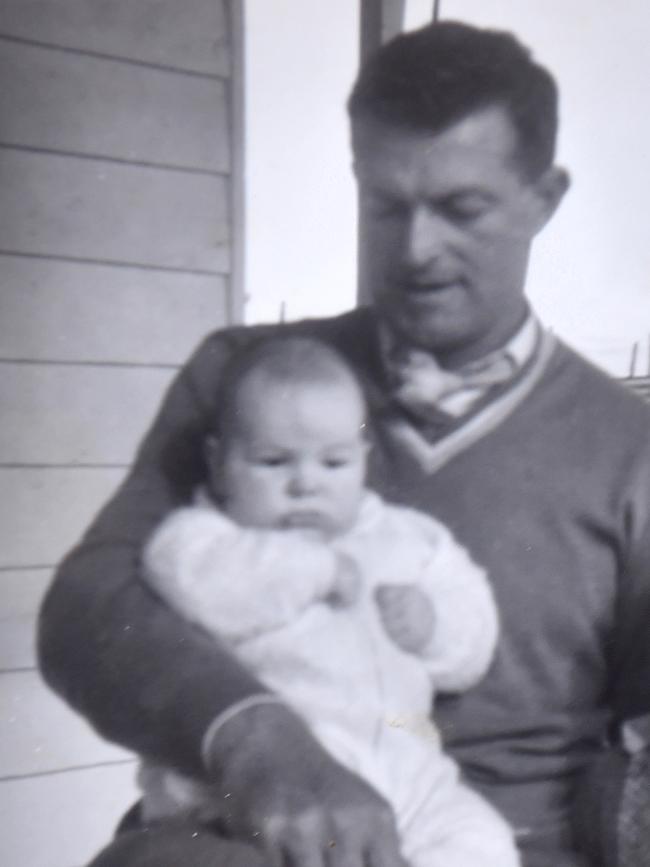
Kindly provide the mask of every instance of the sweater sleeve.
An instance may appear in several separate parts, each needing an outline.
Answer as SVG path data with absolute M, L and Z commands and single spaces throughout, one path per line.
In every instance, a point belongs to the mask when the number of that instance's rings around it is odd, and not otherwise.
M 201 475 L 200 445 L 208 412 L 212 410 L 217 381 L 232 349 L 224 332 L 205 341 L 173 383 L 125 481 L 93 523 L 77 547 L 64 559 L 42 605 L 39 626 L 39 660 L 45 680 L 105 737 L 191 774 L 202 771 L 200 751 L 202 737 L 214 717 L 234 702 L 264 689 L 221 645 L 164 605 L 139 578 L 141 548 L 152 530 L 172 508 L 188 500 Z
M 484 570 L 475 564 L 467 552 L 444 526 L 424 515 L 411 513 L 419 523 L 422 535 L 431 553 L 423 559 L 418 585 L 430 600 L 434 613 L 434 624 L 432 638 L 422 655 L 433 680 L 436 689 L 445 692 L 460 692 L 474 685 L 485 675 L 494 655 L 498 633 L 498 619 L 496 603 Z
M 635 461 L 629 473 L 629 483 L 622 487 L 627 491 L 621 508 L 623 533 L 618 553 L 619 573 L 619 588 L 613 641 L 610 647 L 610 690 L 616 723 L 650 714 L 650 641 L 648 637 L 648 625 L 650 621 L 650 428 L 646 438 L 645 454 L 639 449 L 634 457 Z
M 282 627 L 292 622 L 314 602 L 325 599 L 333 590 L 337 568 L 336 556 L 329 546 L 296 533 L 239 527 L 211 506 L 178 509 L 158 529 L 146 546 L 144 577 L 173 608 L 214 635 L 235 644 Z

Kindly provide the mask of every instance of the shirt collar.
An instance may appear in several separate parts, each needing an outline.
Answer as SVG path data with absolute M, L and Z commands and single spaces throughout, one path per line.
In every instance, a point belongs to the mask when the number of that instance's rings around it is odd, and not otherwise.
M 394 398 L 417 414 L 429 415 L 434 408 L 455 417 L 464 415 L 494 386 L 514 379 L 535 354 L 540 340 L 541 326 L 534 314 L 529 312 L 523 323 L 503 346 L 457 369 L 449 370 L 440 366 L 434 356 L 419 349 L 401 345 L 387 326 L 379 323 L 379 341 L 384 367 L 394 388 Z
M 462 366 L 456 372 L 461 373 L 466 370 L 471 370 L 475 368 L 482 368 L 489 364 L 492 359 L 506 356 L 511 360 L 517 370 L 524 366 L 533 355 L 539 339 L 539 335 L 542 328 L 540 321 L 533 312 L 529 311 L 523 323 L 504 345 L 479 358 Z M 383 321 L 379 320 L 378 325 L 378 330 L 380 353 L 384 362 L 401 347 L 399 341 L 391 330 Z M 403 348 L 408 352 L 408 346 Z

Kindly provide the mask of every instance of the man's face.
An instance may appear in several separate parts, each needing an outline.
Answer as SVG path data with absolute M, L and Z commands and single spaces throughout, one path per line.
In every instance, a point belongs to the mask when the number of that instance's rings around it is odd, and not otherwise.
M 501 107 L 490 107 L 470 115 L 437 134 L 410 131 L 372 121 L 353 122 L 355 168 L 364 201 L 369 241 L 368 284 L 378 310 L 402 340 L 433 352 L 452 366 L 480 356 L 504 343 L 525 316 L 523 289 L 531 240 L 552 213 L 565 189 L 565 175 L 554 168 L 535 181 L 526 180 L 516 161 L 516 134 L 506 113 Z

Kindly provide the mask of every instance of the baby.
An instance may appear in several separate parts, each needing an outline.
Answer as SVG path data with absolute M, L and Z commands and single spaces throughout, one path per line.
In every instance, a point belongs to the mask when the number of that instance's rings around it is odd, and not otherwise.
M 509 827 L 488 804 L 459 781 L 457 766 L 443 752 L 430 716 L 435 690 L 462 691 L 486 673 L 497 637 L 497 614 L 486 578 L 444 526 L 414 510 L 387 504 L 364 486 L 368 444 L 364 397 L 355 375 L 333 349 L 308 337 L 288 336 L 266 340 L 245 351 L 229 372 L 220 401 L 218 427 L 206 442 L 207 486 L 196 493 L 194 505 L 173 512 L 154 534 L 145 551 L 145 577 L 158 594 L 183 615 L 227 643 L 264 684 L 303 717 L 326 749 L 339 761 L 368 780 L 393 806 L 405 859 L 413 867 L 516 867 L 519 861 Z M 188 811 L 208 820 L 219 818 L 220 804 L 209 786 L 162 767 L 143 765 L 144 815 L 151 819 Z

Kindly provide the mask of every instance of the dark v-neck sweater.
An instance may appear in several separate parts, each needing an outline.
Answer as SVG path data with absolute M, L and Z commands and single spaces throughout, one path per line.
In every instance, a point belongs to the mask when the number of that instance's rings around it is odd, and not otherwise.
M 446 523 L 490 574 L 501 616 L 501 637 L 495 661 L 484 681 L 469 693 L 441 701 L 436 713 L 448 745 L 473 783 L 483 790 L 524 835 L 564 823 L 576 775 L 597 752 L 612 721 L 650 711 L 650 412 L 643 404 L 558 342 L 539 382 L 500 424 L 430 475 L 385 433 L 396 410 L 386 398 L 371 312 L 362 309 L 338 318 L 284 326 L 330 340 L 348 357 L 364 381 L 376 430 L 368 481 L 389 499 L 427 511 Z M 221 370 L 235 348 L 275 328 L 236 328 L 208 337 L 175 382 L 124 486 L 100 515 L 79 548 L 64 563 L 42 611 L 41 660 L 47 680 L 106 735 L 141 753 L 197 771 L 201 739 L 212 718 L 232 702 L 259 689 L 259 685 L 225 654 L 157 602 L 136 578 L 141 542 L 171 507 L 186 499 L 202 475 L 201 440 L 215 402 Z

